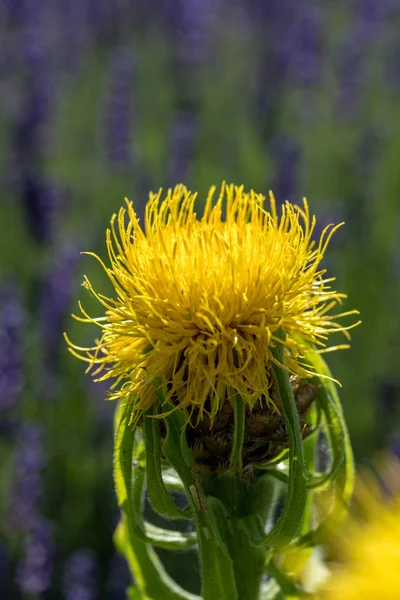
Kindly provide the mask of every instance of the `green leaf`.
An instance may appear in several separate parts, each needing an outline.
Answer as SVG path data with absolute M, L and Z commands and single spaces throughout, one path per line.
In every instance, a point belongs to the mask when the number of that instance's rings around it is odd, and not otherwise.
M 329 513 L 322 523 L 314 530 L 301 537 L 298 543 L 305 545 L 313 545 L 321 542 L 325 529 L 331 518 L 340 521 L 347 511 L 354 485 L 354 463 L 350 440 L 341 404 L 335 384 L 332 380 L 331 372 L 319 353 L 309 347 L 307 354 L 309 362 L 317 372 L 324 377 L 313 377 L 313 382 L 318 383 L 319 387 L 317 401 L 320 405 L 324 414 L 326 434 L 329 442 L 333 458 L 331 466 L 327 474 L 316 481 L 315 490 L 319 491 L 325 489 L 328 483 L 332 487 L 333 498 Z
M 278 342 L 271 350 L 277 364 L 273 363 L 273 369 L 279 393 L 288 434 L 289 450 L 289 477 L 287 497 L 283 511 L 277 523 L 265 537 L 258 541 L 259 544 L 265 544 L 276 547 L 281 547 L 288 544 L 298 533 L 303 518 L 307 500 L 307 475 L 304 462 L 302 441 L 297 410 L 287 370 L 283 367 L 284 363 L 284 352 L 283 343 Z M 285 333 L 281 329 L 277 334 L 282 340 Z
M 179 492 L 184 492 L 184 487 L 182 483 L 175 470 L 171 467 L 167 467 L 163 466 L 162 469 L 162 477 L 165 485 L 168 490 Z
M 230 457 L 230 469 L 233 473 L 237 473 L 241 471 L 243 467 L 243 445 L 245 430 L 245 404 L 241 396 L 237 394 L 234 400 L 234 433 L 232 449 Z
M 143 427 L 145 439 L 146 459 L 146 469 L 147 487 L 151 503 L 155 510 L 167 518 L 174 519 L 191 519 L 191 512 L 189 507 L 182 510 L 176 506 L 165 485 L 162 474 L 161 459 L 161 445 L 160 430 L 161 426 L 160 419 L 155 416 L 154 408 L 152 407 L 143 418 Z
M 150 545 L 142 540 L 136 532 L 141 520 L 142 493 L 144 477 L 144 449 L 142 440 L 138 440 L 138 432 L 129 426 L 130 412 L 130 406 L 121 406 L 117 409 L 115 421 L 115 452 L 114 467 L 117 496 L 122 513 L 122 519 L 117 529 L 114 537 L 117 548 L 126 558 L 138 588 L 142 594 L 143 598 L 151 598 L 151 600 L 200 600 L 198 597 L 185 591 L 173 581 L 165 571 L 158 557 Z
M 150 523 L 144 523 L 140 526 L 137 521 L 134 527 L 135 533 L 138 538 L 154 546 L 168 550 L 172 550 L 176 551 L 189 549 L 193 547 L 197 544 L 197 536 L 195 532 L 182 532 L 160 528 Z

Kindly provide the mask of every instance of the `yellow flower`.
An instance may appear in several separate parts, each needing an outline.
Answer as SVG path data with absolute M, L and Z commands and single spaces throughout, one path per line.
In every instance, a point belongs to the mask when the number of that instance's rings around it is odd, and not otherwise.
M 332 316 L 329 311 L 346 296 L 333 290 L 330 285 L 334 278 L 326 279 L 320 263 L 332 234 L 340 225 L 325 227 L 317 244 L 312 239 L 316 219 L 310 216 L 306 199 L 301 208 L 286 202 L 279 218 L 271 193 L 269 213 L 264 208 L 265 197 L 254 192 L 245 193 L 242 187 L 223 184 L 218 199 L 213 203 L 214 188 L 210 189 L 202 218 L 198 219 L 194 209 L 195 195 L 179 184 L 162 199 L 161 192 L 150 194 L 143 230 L 130 202 L 113 217 L 106 238 L 110 266 L 101 263 L 115 289 L 115 298 L 108 298 L 95 292 L 86 276 L 83 284 L 98 300 L 105 310 L 105 316 L 90 318 L 80 304 L 83 316 L 80 320 L 97 324 L 103 332 L 93 348 L 81 348 L 69 343 L 73 353 L 87 362 L 99 380 L 116 378 L 110 397 L 131 402 L 133 422 L 156 401 L 155 382 L 163 378 L 171 402 L 199 420 L 208 415 L 212 422 L 224 402 L 239 393 L 251 410 L 257 401 L 273 404 L 267 393 L 271 382 L 269 366 L 273 359 L 270 348 L 277 342 L 276 332 L 282 326 L 287 335 L 285 342 L 286 368 L 292 373 L 304 378 L 311 374 L 302 361 L 305 352 L 300 339 L 310 341 L 325 349 L 329 332 L 342 331 L 348 337 L 348 327 L 341 326 L 335 320 L 356 311 Z
M 366 516 L 366 520 L 357 519 L 352 515 L 338 541 L 345 558 L 344 565 L 335 571 L 318 598 L 322 600 L 398 600 L 400 596 L 400 495 L 385 501 L 379 492 L 376 484 L 367 486 L 359 479 L 356 489 L 356 498 Z M 400 472 L 397 465 L 396 479 L 398 487 Z

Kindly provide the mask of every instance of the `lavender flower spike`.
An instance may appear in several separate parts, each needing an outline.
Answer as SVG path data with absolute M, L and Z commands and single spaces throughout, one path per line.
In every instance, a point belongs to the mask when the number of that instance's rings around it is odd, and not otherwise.
M 22 356 L 21 357 L 22 334 L 22 330 L 24 318 L 22 307 L 20 306 L 16 292 L 11 286 L 4 286 L 0 288 L 0 411 L 7 410 L 14 406 L 23 387 Z
M 15 458 L 15 480 L 10 509 L 13 526 L 24 533 L 29 530 L 36 517 L 38 510 L 38 506 L 42 493 L 42 472 L 44 465 L 45 457 L 42 436 L 42 431 L 40 427 L 34 423 L 26 423 L 20 428 L 19 439 L 19 444 L 16 451 Z
M 98 596 L 96 572 L 97 568 L 95 556 L 91 550 L 86 549 L 75 552 L 69 560 L 66 567 L 64 581 L 64 587 L 65 591 L 64 596 L 65 600 L 95 600 Z
M 42 518 L 38 516 L 32 524 L 28 535 L 26 539 L 24 556 L 18 567 L 16 576 L 17 584 L 22 593 L 29 595 L 36 596 L 40 595 L 49 589 L 51 583 L 53 546 L 51 529 L 48 523 Z

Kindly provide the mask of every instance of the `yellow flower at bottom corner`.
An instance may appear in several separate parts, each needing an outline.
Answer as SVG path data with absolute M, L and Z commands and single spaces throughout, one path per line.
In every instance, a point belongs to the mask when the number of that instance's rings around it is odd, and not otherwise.
M 112 219 L 106 238 L 109 266 L 99 259 L 115 290 L 114 297 L 106 297 L 95 291 L 86 276 L 83 284 L 97 299 L 103 308 L 103 315 L 92 319 L 80 304 L 82 315 L 78 320 L 96 324 L 101 330 L 101 336 L 91 348 L 81 348 L 68 341 L 71 351 L 87 362 L 97 380 L 115 378 L 110 397 L 131 402 L 133 422 L 158 401 L 154 382 L 163 380 L 170 402 L 198 421 L 207 418 L 212 424 L 220 409 L 239 394 L 251 411 L 257 401 L 269 403 L 268 390 L 270 386 L 271 346 L 280 341 L 277 332 L 282 327 L 287 335 L 284 342 L 286 368 L 294 375 L 305 377 L 312 375 L 302 361 L 305 349 L 301 339 L 326 349 L 330 332 L 342 331 L 348 337 L 348 327 L 338 324 L 337 319 L 357 311 L 333 315 L 330 310 L 346 296 L 330 287 L 334 278 L 327 278 L 320 265 L 331 236 L 338 226 L 327 226 L 317 240 L 313 240 L 316 219 L 311 216 L 305 199 L 301 208 L 286 201 L 279 216 L 271 193 L 269 210 L 264 209 L 265 197 L 237 186 L 223 184 L 219 195 L 214 201 L 215 188 L 210 189 L 202 216 L 198 218 L 195 209 L 196 194 L 179 185 L 162 197 L 162 191 L 150 195 L 142 227 L 130 201 Z
M 345 557 L 342 565 L 334 569 L 331 577 L 321 591 L 318 600 L 400 600 L 400 494 L 385 500 L 376 483 L 367 485 L 359 479 L 356 489 L 356 498 L 366 516 L 366 520 L 362 521 L 351 516 L 340 534 L 337 541 Z M 400 473 L 398 469 L 397 478 Z

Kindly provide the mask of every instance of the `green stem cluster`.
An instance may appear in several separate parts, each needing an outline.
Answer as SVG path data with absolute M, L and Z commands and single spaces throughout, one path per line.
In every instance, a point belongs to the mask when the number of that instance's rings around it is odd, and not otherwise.
M 135 583 L 128 591 L 129 598 L 145 600 L 196 600 L 200 597 L 183 590 L 167 573 L 153 548 L 183 551 L 196 546 L 198 550 L 202 579 L 201 597 L 205 600 L 263 600 L 307 596 L 297 582 L 291 580 L 279 566 L 279 555 L 286 547 L 309 553 L 309 548 L 321 541 L 324 529 L 330 519 L 336 518 L 350 498 L 353 476 L 352 453 L 339 399 L 325 363 L 311 347 L 308 354 L 310 362 L 323 377 L 314 379 L 318 386 L 318 397 L 309 417 L 315 432 L 302 442 L 297 410 L 287 371 L 284 367 L 284 343 L 278 343 L 271 349 L 274 357 L 273 372 L 279 393 L 288 436 L 289 456 L 277 464 L 258 465 L 250 479 L 245 479 L 242 464 L 242 456 L 245 421 L 245 405 L 239 395 L 234 400 L 235 420 L 229 472 L 222 474 L 201 474 L 189 449 L 186 438 L 186 416 L 179 410 L 169 411 L 163 392 L 162 382 L 155 382 L 162 419 L 154 407 L 143 417 L 142 425 L 133 429 L 129 426 L 130 404 L 118 407 L 115 422 L 115 485 L 122 518 L 114 535 L 117 549 L 127 558 Z M 151 504 L 158 513 L 170 520 L 187 519 L 194 523 L 195 531 L 184 532 L 162 529 L 144 520 L 143 510 L 145 487 Z M 314 465 L 319 431 L 325 431 L 331 451 L 331 462 L 326 473 L 318 474 Z M 324 522 L 314 524 L 313 505 L 316 494 L 331 490 L 329 514 Z M 185 493 L 188 503 L 184 509 L 177 506 L 171 494 L 171 489 Z M 276 521 L 276 512 L 284 497 L 284 507 Z

